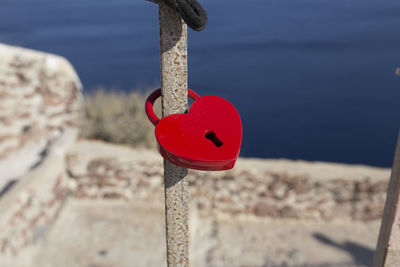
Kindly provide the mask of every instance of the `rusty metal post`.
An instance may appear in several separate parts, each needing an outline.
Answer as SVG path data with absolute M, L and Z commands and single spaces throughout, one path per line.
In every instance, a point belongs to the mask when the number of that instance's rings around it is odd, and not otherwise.
M 162 111 L 164 116 L 176 113 L 184 113 L 187 109 L 187 27 L 178 13 L 168 7 L 163 1 L 159 1 L 159 17 L 161 62 Z M 189 266 L 188 252 L 189 248 L 188 237 L 188 186 L 187 169 L 179 167 L 165 160 L 164 161 L 165 201 L 166 227 L 167 253 L 167 258 L 168 266 Z
M 400 218 L 400 132 L 399 134 L 392 170 L 391 177 L 389 183 L 383 215 L 380 231 L 373 263 L 373 267 L 396 267 L 400 266 L 400 230 L 399 226 Z
M 400 230 L 399 226 L 400 218 L 400 131 L 398 139 L 392 170 L 391 177 L 389 182 L 388 189 L 379 236 L 373 262 L 373 267 L 395 267 L 400 266 Z M 395 74 L 400 76 L 400 68 L 396 68 Z

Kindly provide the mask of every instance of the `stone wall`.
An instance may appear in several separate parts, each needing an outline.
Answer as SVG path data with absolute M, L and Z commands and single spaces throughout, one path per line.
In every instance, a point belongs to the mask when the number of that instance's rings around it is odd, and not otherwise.
M 40 165 L 26 175 L 3 196 L 0 200 L 0 250 L 1 266 L 7 266 L 5 262 L 10 262 L 11 267 L 15 257 L 26 254 L 30 255 L 33 245 L 44 236 L 49 229 L 56 218 L 68 193 L 66 184 L 67 180 L 67 175 L 65 171 L 65 151 L 75 139 L 77 135 L 77 131 L 68 129 L 61 138 L 56 140 L 48 150 L 48 154 Z
M 66 184 L 65 155 L 68 148 L 77 138 L 78 129 L 82 106 L 81 86 L 78 76 L 67 60 L 57 56 L 21 48 L 0 44 L 0 224 L 0 266 L 16 266 L 15 257 L 19 257 L 18 263 L 26 254 L 26 262 L 28 267 L 31 254 L 36 242 L 42 238 L 54 221 L 68 193 Z
M 300 161 L 239 159 L 235 168 L 229 171 L 215 172 L 189 171 L 190 196 L 193 206 L 197 208 L 200 216 L 222 215 L 233 216 L 250 216 L 270 218 L 287 218 L 317 220 L 335 220 L 340 219 L 366 221 L 380 219 L 383 210 L 390 170 L 370 167 L 328 163 L 313 163 Z M 163 198 L 162 158 L 156 152 L 132 150 L 124 147 L 97 142 L 81 141 L 70 150 L 67 159 L 67 169 L 70 179 L 69 184 L 74 197 L 82 199 L 124 199 L 134 201 L 158 202 L 162 205 Z
M 66 127 L 77 127 L 79 114 L 81 107 L 81 86 L 78 76 L 68 61 L 61 57 L 31 50 L 0 44 L 0 180 L 0 188 L 4 187 L 11 181 L 17 179 L 39 164 L 43 158 L 48 147 L 52 142 L 61 136 Z

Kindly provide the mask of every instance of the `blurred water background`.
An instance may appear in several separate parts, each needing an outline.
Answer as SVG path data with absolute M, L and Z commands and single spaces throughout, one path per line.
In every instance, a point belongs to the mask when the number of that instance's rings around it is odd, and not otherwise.
M 367 164 L 381 166 L 391 166 L 400 119 L 400 77 L 394 75 L 395 68 L 400 66 L 400 1 L 396 0 L 240 0 L 199 0 L 208 12 L 209 20 L 207 28 L 201 33 L 189 31 L 189 86 L 201 95 L 214 94 L 227 98 L 237 107 L 242 117 L 244 129 L 244 137 L 241 155 L 246 157 L 285 158 Z M 154 4 L 140 0 L 68 0 L 0 0 L 0 42 L 41 50 L 62 55 L 70 60 L 78 72 L 87 93 L 101 86 L 128 91 L 155 88 L 160 84 L 159 70 L 158 10 Z

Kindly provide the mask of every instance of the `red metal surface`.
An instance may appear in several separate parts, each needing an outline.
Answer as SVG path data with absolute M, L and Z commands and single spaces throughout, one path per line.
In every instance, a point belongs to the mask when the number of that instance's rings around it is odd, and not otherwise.
M 150 94 L 146 101 L 145 106 L 145 110 L 148 117 L 155 127 L 160 120 L 154 112 L 153 105 L 156 99 L 160 97 L 161 95 L 161 89 L 158 89 L 156 90 Z M 196 93 L 190 89 L 188 87 L 188 95 L 191 99 L 195 100 L 199 98 L 200 96 Z
M 155 133 L 161 155 L 168 160 L 177 165 L 188 168 L 202 170 L 225 170 L 233 168 L 239 154 L 242 137 L 242 126 L 240 117 L 237 111 L 231 103 L 221 97 L 215 96 L 207 96 L 199 97 L 193 92 L 192 96 L 195 100 L 191 106 L 188 114 L 175 114 L 167 116 L 160 120 L 155 115 L 152 109 L 152 103 L 160 96 L 160 92 L 155 91 L 148 99 L 146 103 L 146 112 L 149 118 L 156 126 Z

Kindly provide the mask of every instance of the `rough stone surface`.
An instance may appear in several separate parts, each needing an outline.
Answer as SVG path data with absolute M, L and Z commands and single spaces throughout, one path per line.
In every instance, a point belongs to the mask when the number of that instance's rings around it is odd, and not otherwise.
M 95 201 L 69 199 L 62 213 L 46 238 L 40 245 L 42 246 L 38 253 L 32 257 L 32 266 L 49 267 L 91 266 L 112 267 L 151 266 L 166 266 L 165 231 L 164 211 L 162 207 L 141 204 L 130 202 L 113 201 L 107 200 Z
M 365 207 L 376 206 L 380 215 L 390 170 L 361 166 L 281 160 L 266 160 L 240 159 L 234 170 L 223 172 L 204 172 L 190 171 L 189 176 L 190 192 L 189 249 L 191 266 L 328 267 L 349 267 L 370 266 L 380 223 L 375 214 Z M 10 249 L 3 255 L 1 267 L 43 266 L 102 266 L 165 266 L 166 259 L 165 242 L 165 224 L 162 173 L 162 159 L 156 152 L 145 150 L 136 150 L 95 141 L 80 140 L 70 148 L 66 161 L 66 181 L 71 194 L 52 227 L 37 228 L 40 237 L 29 248 L 21 249 L 14 257 Z M 331 209 L 335 209 L 336 214 L 328 213 Z
M 190 266 L 235 267 L 244 266 L 279 267 L 365 267 L 370 265 L 379 228 L 379 221 L 365 223 L 357 222 L 350 223 L 340 222 L 314 222 L 298 220 L 270 220 L 263 218 L 248 218 L 214 217 L 206 218 L 197 216 L 195 209 L 190 209 Z M 44 239 L 37 244 L 40 248 L 30 257 L 31 266 L 52 267 L 88 266 L 109 267 L 125 267 L 166 266 L 164 215 L 163 206 L 154 205 L 154 203 L 99 199 L 94 200 L 70 198 L 56 222 Z M 12 265 L 12 267 L 18 267 L 24 265 Z
M 57 216 L 68 193 L 65 166 L 65 151 L 75 139 L 77 135 L 77 131 L 72 130 L 65 132 L 61 139 L 54 142 L 48 151 L 48 155 L 38 167 L 25 176 L 0 199 L 0 266 L 15 266 L 22 263 L 24 258 L 28 257 L 27 261 L 29 264 L 29 258 L 34 250 L 35 243 L 42 239 L 50 228 Z
M 232 221 L 230 218 L 216 220 L 214 229 L 216 244 L 213 249 L 209 251 L 209 264 L 204 266 L 249 266 L 282 267 L 286 266 L 307 267 L 330 267 L 367 266 L 371 265 L 379 227 L 379 222 L 360 223 L 356 222 L 349 224 L 341 222 L 310 222 L 299 220 L 264 220 L 242 219 Z
M 4 187 L 7 183 L 22 176 L 32 168 L 40 163 L 48 146 L 61 135 L 64 127 L 77 127 L 81 105 L 81 99 L 80 95 L 81 85 L 78 77 L 69 62 L 58 56 L 16 47 L 0 44 L 0 179 L 0 188 Z
M 211 172 L 189 171 L 190 199 L 199 211 L 200 216 L 209 216 L 213 214 L 223 214 L 231 216 L 247 216 L 317 220 L 347 220 L 366 221 L 380 219 L 383 210 L 390 170 L 370 167 L 327 163 L 310 163 L 301 161 L 240 159 L 233 170 L 220 172 Z M 67 167 L 71 178 L 69 183 L 74 197 L 84 199 L 110 198 L 137 201 L 154 201 L 155 196 L 163 196 L 162 159 L 156 152 L 133 150 L 120 146 L 111 145 L 99 142 L 81 141 L 68 152 Z
M 65 159 L 66 152 L 69 146 L 76 140 L 81 107 L 81 84 L 72 66 L 64 59 L 57 56 L 21 48 L 0 44 L 0 266 L 31 266 L 31 260 L 36 248 L 36 244 L 42 240 L 56 218 L 68 193 L 67 185 Z

